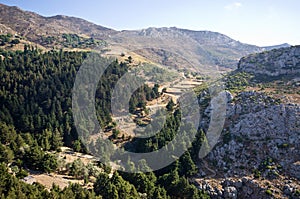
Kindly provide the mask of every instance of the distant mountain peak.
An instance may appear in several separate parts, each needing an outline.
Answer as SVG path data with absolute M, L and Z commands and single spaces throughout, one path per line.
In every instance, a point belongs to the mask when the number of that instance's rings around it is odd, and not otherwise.
M 292 47 L 291 46 L 291 45 L 287 43 L 284 43 L 282 44 L 270 46 L 266 46 L 262 47 L 263 49 L 268 51 L 269 50 L 280 48 Z

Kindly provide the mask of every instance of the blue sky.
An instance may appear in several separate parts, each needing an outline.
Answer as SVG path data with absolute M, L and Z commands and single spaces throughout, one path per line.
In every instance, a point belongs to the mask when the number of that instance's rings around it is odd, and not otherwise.
M 300 44 L 300 0 L 210 0 L 140 0 L 104 0 L 0 0 L 0 2 L 9 5 L 15 5 L 25 10 L 33 11 L 45 16 L 50 16 L 60 14 L 80 17 L 98 24 L 118 30 L 129 29 L 140 29 L 150 27 L 170 27 L 175 26 L 179 28 L 184 28 L 196 30 L 209 30 L 222 33 L 242 42 L 263 46 L 266 45 L 273 45 L 287 42 L 293 45 Z

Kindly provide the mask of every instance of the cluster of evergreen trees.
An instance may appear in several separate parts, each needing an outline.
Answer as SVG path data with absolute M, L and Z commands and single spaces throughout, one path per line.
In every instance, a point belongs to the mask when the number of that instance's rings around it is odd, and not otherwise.
M 5 198 L 130 198 L 143 198 L 145 194 L 149 198 L 206 198 L 205 194 L 188 182 L 187 178 L 198 172 L 195 163 L 196 152 L 203 138 L 201 133 L 194 143 L 194 147 L 189 150 L 176 162 L 167 168 L 156 172 L 131 174 L 114 172 L 113 177 L 109 177 L 110 170 L 99 174 L 92 190 L 83 189 L 79 184 L 73 184 L 63 189 L 54 186 L 48 192 L 41 184 L 29 185 L 19 180 L 28 174 L 25 169 L 39 170 L 45 172 L 57 171 L 59 164 L 54 151 L 59 151 L 61 146 L 71 146 L 76 151 L 88 152 L 80 142 L 73 123 L 72 112 L 72 89 L 76 74 L 83 61 L 87 56 L 86 52 L 49 51 L 44 53 L 26 45 L 23 51 L 6 51 L 0 50 L 0 161 L 0 197 Z M 111 90 L 120 78 L 127 72 L 128 68 L 126 64 L 115 61 L 106 69 L 105 74 L 101 79 L 97 88 L 96 97 L 96 107 L 98 119 L 102 127 L 110 126 L 112 122 L 110 109 L 111 105 Z M 142 152 L 154 151 L 162 147 L 174 138 L 180 122 L 180 110 L 173 110 L 174 103 L 168 107 L 169 112 L 167 120 L 161 132 L 151 138 L 134 140 L 130 145 L 130 150 Z M 133 94 L 130 100 L 130 108 L 132 112 L 139 108 L 145 108 L 145 102 L 159 96 L 158 85 L 151 88 L 145 84 Z M 75 169 L 77 163 L 73 163 L 69 174 L 74 176 L 81 174 Z
M 13 199 L 17 198 L 20 199 L 31 198 L 35 199 L 56 198 L 61 198 L 61 199 L 65 198 L 74 199 L 84 198 L 99 199 L 103 197 L 97 196 L 93 190 L 89 190 L 82 188 L 82 186 L 78 184 L 71 184 L 62 190 L 58 186 L 54 185 L 49 191 L 45 189 L 45 187 L 38 183 L 36 183 L 33 185 L 27 184 L 16 177 L 10 174 L 7 167 L 4 163 L 0 163 L 0 197 L 4 199 Z
M 14 44 L 19 44 L 20 42 L 21 41 L 17 38 L 14 38 L 12 34 L 7 34 L 5 35 L 0 35 L 0 46 L 5 46 L 7 44 L 16 45 Z
M 194 185 L 190 184 L 186 176 L 184 175 L 180 175 L 179 168 L 179 163 L 177 162 L 163 170 L 153 173 L 154 172 L 142 173 L 136 173 L 132 174 L 130 173 L 116 172 L 115 171 L 111 179 L 107 173 L 102 173 L 98 176 L 96 181 L 94 185 L 94 190 L 96 194 L 100 194 L 103 198 L 107 199 L 114 198 L 149 198 L 154 199 L 177 198 L 209 198 L 204 192 L 197 189 Z
M 44 46 L 51 48 L 53 48 L 53 46 L 60 46 L 66 48 L 81 48 L 79 49 L 93 48 L 98 47 L 102 45 L 106 45 L 105 41 L 92 38 L 84 38 L 76 34 L 68 34 L 64 33 L 64 34 L 57 36 L 43 36 L 40 38 L 39 39 L 38 43 Z M 0 38 L 1 40 L 1 36 Z
M 146 110 L 146 101 L 149 101 L 155 99 L 160 96 L 160 93 L 158 91 L 159 85 L 157 84 L 155 84 L 153 88 L 151 88 L 147 85 L 146 84 L 136 90 L 132 95 L 129 102 L 129 109 L 130 113 L 134 113 L 138 107 L 139 108 L 142 110 Z
M 0 51 L 0 55 L 4 56 L 0 60 L 0 99 L 1 101 L 0 120 L 8 124 L 12 124 L 18 131 L 24 132 L 28 132 L 38 137 L 43 131 L 47 129 L 57 135 L 44 135 L 49 138 L 57 136 L 58 131 L 63 138 L 63 142 L 68 146 L 72 146 L 73 141 L 77 140 L 77 136 L 72 117 L 72 90 L 76 74 L 83 61 L 88 55 L 84 52 L 75 52 L 53 51 L 42 53 L 35 49 L 25 46 L 24 51 Z M 120 77 L 126 72 L 128 68 L 126 64 L 115 61 L 107 68 L 98 85 L 96 95 L 96 108 L 99 121 L 102 127 L 106 126 L 112 121 L 110 112 L 111 102 L 111 95 L 112 89 Z M 142 101 L 150 98 L 148 97 L 140 97 L 140 94 L 135 94 L 132 99 L 136 99 Z M 150 87 L 144 86 L 143 89 L 149 92 Z M 146 92 L 142 96 L 148 94 Z

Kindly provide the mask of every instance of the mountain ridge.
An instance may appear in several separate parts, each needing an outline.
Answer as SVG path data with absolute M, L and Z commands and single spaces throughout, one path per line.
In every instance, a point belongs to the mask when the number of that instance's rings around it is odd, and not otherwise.
M 159 28 L 151 27 L 139 30 L 126 30 L 118 31 L 98 25 L 80 18 L 61 15 L 46 17 L 33 12 L 23 10 L 15 6 L 8 6 L 0 3 L 0 20 L 1 34 L 5 34 L 10 33 L 19 35 L 28 41 L 44 47 L 47 49 L 59 48 L 64 48 L 71 49 L 75 47 L 79 49 L 92 49 L 100 42 L 95 42 L 94 39 L 103 41 L 101 43 L 106 43 L 105 48 L 109 55 L 113 55 L 117 57 L 124 52 L 132 52 L 137 54 L 152 62 L 173 67 L 177 69 L 189 70 L 199 72 L 210 70 L 223 69 L 228 70 L 235 69 L 240 58 L 253 53 L 257 53 L 265 50 L 265 48 L 240 42 L 220 33 L 211 31 L 200 31 L 184 29 L 173 27 L 163 27 Z M 94 42 L 95 45 L 78 45 L 84 41 L 87 43 Z M 68 40 L 65 46 L 60 44 Z M 77 43 L 74 44 L 74 37 Z M 16 49 L 23 49 L 21 47 Z M 103 45 L 99 47 L 103 48 Z
M 32 42 L 36 41 L 36 37 L 43 35 L 50 35 L 48 36 L 56 35 L 64 33 L 70 33 L 85 34 L 89 36 L 92 36 L 98 39 L 104 38 L 111 34 L 112 34 L 116 31 L 87 21 L 83 19 L 75 17 L 71 17 L 62 15 L 58 15 L 49 17 L 45 17 L 33 12 L 23 10 L 15 6 L 11 7 L 0 3 L 0 12 L 1 14 L 0 19 L 0 23 L 11 28 L 11 29 L 22 36 L 27 35 Z

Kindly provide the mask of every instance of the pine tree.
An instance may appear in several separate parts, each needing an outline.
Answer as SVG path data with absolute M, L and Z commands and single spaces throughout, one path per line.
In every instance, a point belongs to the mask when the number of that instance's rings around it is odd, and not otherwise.
M 51 149 L 54 150 L 59 151 L 61 146 L 63 145 L 61 133 L 59 132 L 57 128 L 56 127 L 53 133 L 52 132 L 51 143 Z
M 196 174 L 197 172 L 197 168 L 191 157 L 189 152 L 185 152 L 183 156 L 180 158 L 179 167 L 179 171 L 181 175 L 183 175 L 188 176 L 188 177 Z
M 44 151 L 48 151 L 49 150 L 51 146 L 50 145 L 50 137 L 52 133 L 50 130 L 47 129 L 43 131 L 40 137 L 41 140 L 40 143 L 41 146 Z
M 168 111 L 173 111 L 175 104 L 173 101 L 173 99 L 171 99 L 168 103 L 166 107 Z

